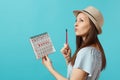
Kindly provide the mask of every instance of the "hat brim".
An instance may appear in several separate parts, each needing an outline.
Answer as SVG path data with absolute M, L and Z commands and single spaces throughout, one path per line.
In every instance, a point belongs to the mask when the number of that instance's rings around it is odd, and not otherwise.
M 79 10 L 74 10 L 73 12 L 76 17 L 77 17 L 79 13 L 83 13 L 87 15 L 89 18 L 94 24 L 95 25 L 98 32 L 99 35 L 102 31 L 100 27 L 97 23 L 98 22 L 94 19 L 95 18 L 86 12 L 82 10 L 81 11 Z

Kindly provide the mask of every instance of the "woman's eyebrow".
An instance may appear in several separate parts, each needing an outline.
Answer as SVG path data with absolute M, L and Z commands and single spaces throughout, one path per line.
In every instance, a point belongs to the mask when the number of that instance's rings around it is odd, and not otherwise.
M 84 20 L 84 18 L 82 17 L 81 17 L 76 20 L 82 20 L 80 19 Z
M 85 20 L 89 17 L 81 17 L 79 18 L 77 19 L 81 19 Z

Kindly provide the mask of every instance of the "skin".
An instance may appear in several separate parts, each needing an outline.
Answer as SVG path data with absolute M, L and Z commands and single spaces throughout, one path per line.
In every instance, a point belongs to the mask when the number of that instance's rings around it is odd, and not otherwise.
M 75 26 L 75 32 L 77 36 L 82 36 L 82 39 L 85 40 L 86 35 L 89 30 L 91 26 L 90 25 L 88 16 L 83 13 L 82 13 L 78 14 L 78 15 L 76 19 Z
M 76 36 L 82 36 L 82 39 L 85 40 L 86 35 L 89 30 L 91 26 L 90 25 L 88 16 L 83 13 L 82 13 L 78 14 L 78 15 L 76 19 L 75 26 L 75 32 Z M 67 80 L 67 78 L 66 78 L 61 75 L 56 71 L 55 70 L 52 65 L 51 60 L 47 57 L 49 56 L 45 56 L 46 58 L 47 59 L 43 58 L 42 57 L 42 62 L 45 66 L 50 72 L 57 80 Z M 85 80 L 88 74 L 89 73 L 87 73 L 84 71 L 80 69 L 73 69 L 72 72 L 70 80 Z M 61 50 L 61 52 L 65 58 L 67 63 L 68 63 L 68 61 L 70 58 L 71 51 L 69 45 L 68 44 L 64 44 L 64 46 Z

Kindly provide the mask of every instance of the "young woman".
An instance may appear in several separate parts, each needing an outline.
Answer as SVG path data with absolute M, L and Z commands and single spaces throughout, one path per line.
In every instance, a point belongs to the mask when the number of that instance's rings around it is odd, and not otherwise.
M 56 71 L 55 71 L 49 58 L 47 57 L 49 56 L 45 56 L 46 58 L 47 59 L 43 58 L 42 57 L 42 61 L 43 63 L 51 73 L 57 80 L 98 80 L 100 73 L 103 69 L 105 69 L 106 64 L 106 60 L 103 48 L 102 47 L 97 36 L 99 34 L 102 32 L 101 27 L 102 29 L 103 21 L 103 17 L 101 13 L 95 7 L 91 6 L 90 6 L 83 10 L 77 10 L 73 11 L 73 12 L 76 17 L 75 27 L 76 41 L 76 50 L 73 56 L 71 58 L 71 52 L 70 48 L 68 44 L 65 44 L 63 48 L 61 50 L 62 53 L 65 58 L 68 65 L 68 69 L 67 78 L 66 78 L 61 75 Z

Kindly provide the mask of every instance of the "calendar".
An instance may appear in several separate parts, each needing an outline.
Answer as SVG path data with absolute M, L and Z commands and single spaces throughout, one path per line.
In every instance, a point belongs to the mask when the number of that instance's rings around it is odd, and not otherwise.
M 54 52 L 55 52 L 55 49 L 51 40 L 50 37 L 46 31 L 45 33 L 44 33 L 30 37 L 30 41 L 34 52 L 37 60 L 38 59 L 39 59 L 45 56 Z

